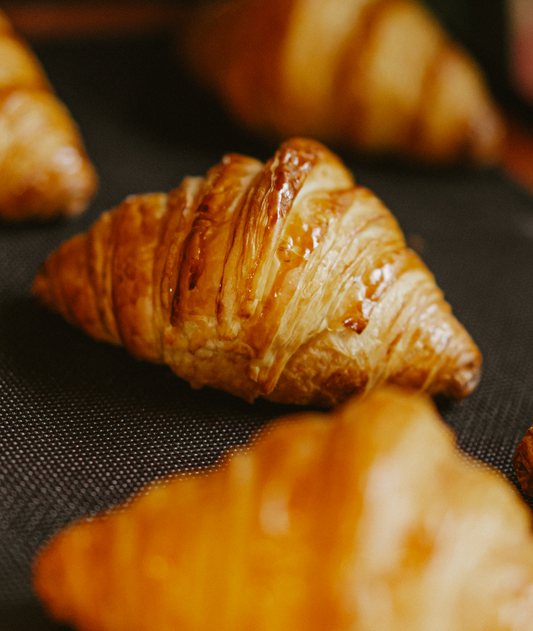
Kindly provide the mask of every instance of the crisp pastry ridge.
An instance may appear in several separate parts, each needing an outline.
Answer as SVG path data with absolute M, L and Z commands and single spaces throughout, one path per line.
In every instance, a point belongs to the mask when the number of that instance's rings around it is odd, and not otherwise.
M 422 260 L 405 245 L 404 237 L 393 215 L 368 189 L 355 185 L 351 173 L 329 149 L 311 139 L 295 138 L 284 143 L 267 163 L 230 153 L 204 177 L 187 177 L 173 192 L 131 196 L 113 211 L 104 214 L 87 233 L 75 236 L 50 255 L 35 278 L 32 291 L 39 300 L 97 339 L 124 345 L 134 357 L 167 364 L 195 387 L 209 385 L 252 400 L 260 395 L 280 402 L 329 406 L 386 381 L 459 398 L 471 392 L 479 380 L 481 360 L 477 347 L 452 312 Z
M 0 13 L 0 218 L 10 221 L 20 221 L 32 219 L 46 220 L 58 217 L 77 215 L 85 209 L 96 190 L 97 178 L 95 171 L 86 154 L 79 131 L 69 112 L 54 93 L 41 65 L 26 43 L 13 30 L 6 16 Z
M 426 397 L 390 387 L 349 402 L 329 415 L 309 411 L 271 424 L 252 447 L 227 457 L 212 474 L 175 478 L 147 490 L 106 516 L 83 520 L 58 533 L 38 555 L 34 568 L 34 587 L 53 615 L 83 631 L 161 631 L 165 629 L 235 631 L 360 630 L 527 631 L 533 618 L 533 547 L 529 514 L 513 486 L 499 474 L 464 457 L 455 448 L 453 436 Z
M 344 145 L 372 155 L 393 155 L 405 159 L 440 164 L 461 161 L 484 164 L 493 163 L 500 158 L 506 125 L 488 90 L 481 72 L 472 57 L 449 38 L 433 15 L 418 0 L 228 0 L 205 4 L 193 13 L 181 39 L 184 58 L 193 75 L 219 95 L 230 113 L 248 128 L 283 139 L 296 135 L 311 136 L 333 145 Z

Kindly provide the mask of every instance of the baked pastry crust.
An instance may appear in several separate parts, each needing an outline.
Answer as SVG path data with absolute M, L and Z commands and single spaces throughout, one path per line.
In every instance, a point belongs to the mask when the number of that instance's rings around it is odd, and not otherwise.
M 33 292 L 41 301 L 96 338 L 125 346 L 136 358 L 165 363 L 195 387 L 210 385 L 251 400 L 261 395 L 280 402 L 329 406 L 386 381 L 456 397 L 468 395 L 479 380 L 481 359 L 479 351 L 461 324 L 455 319 L 429 271 L 417 255 L 406 247 L 400 228 L 391 213 L 368 189 L 355 185 L 352 176 L 336 156 L 316 141 L 297 138 L 285 142 L 267 164 L 236 154 L 228 155 L 203 178 L 187 178 L 170 194 L 159 193 L 129 197 L 120 207 L 102 216 L 86 234 L 76 236 L 50 255 L 34 281 Z
M 228 630 L 291 631 L 377 630 L 527 631 L 533 618 L 533 546 L 528 512 L 512 485 L 490 469 L 471 462 L 456 451 L 452 435 L 426 398 L 389 388 L 349 403 L 332 414 L 307 413 L 277 421 L 250 450 L 226 458 L 215 473 L 174 479 L 151 489 L 109 515 L 80 522 L 58 534 L 38 556 L 34 571 L 35 589 L 54 615 L 84 631 Z
M 77 215 L 85 209 L 96 190 L 97 178 L 94 169 L 87 156 L 77 127 L 68 111 L 55 95 L 37 59 L 25 42 L 13 31 L 6 17 L 0 11 L 0 218 L 10 221 L 18 221 L 32 219 L 46 220 L 61 216 Z
M 331 144 L 348 146 L 372 155 L 392 154 L 407 159 L 439 164 L 462 160 L 482 164 L 494 162 L 500 158 L 505 124 L 487 89 L 481 72 L 472 58 L 446 35 L 436 19 L 417 0 L 226 0 L 225 2 L 207 3 L 194 13 L 183 39 L 184 54 L 194 75 L 218 94 L 231 114 L 248 128 L 283 139 L 296 135 L 311 136 Z

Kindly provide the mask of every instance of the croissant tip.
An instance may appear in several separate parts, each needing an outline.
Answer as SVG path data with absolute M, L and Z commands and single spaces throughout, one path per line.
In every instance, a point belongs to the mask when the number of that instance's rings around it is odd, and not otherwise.
M 451 384 L 447 392 L 448 396 L 457 399 L 463 399 L 470 395 L 477 387 L 481 378 L 481 367 L 465 368 L 457 374 Z
M 99 183 L 98 177 L 88 158 L 73 147 L 67 147 L 64 152 L 68 156 L 63 163 L 60 158 L 52 160 L 46 172 L 35 169 L 33 173 L 36 184 L 29 184 L 24 180 L 16 192 L 10 194 L 9 189 L 0 199 L 0 216 L 3 221 L 14 224 L 26 221 L 47 222 L 57 219 L 65 219 L 77 217 L 83 213 L 89 206 L 97 192 Z M 69 167 L 68 159 L 73 163 Z
M 473 116 L 469 122 L 470 151 L 472 160 L 476 163 L 482 166 L 494 166 L 500 162 L 503 154 L 507 133 L 507 126 L 504 117 L 496 109 L 490 109 L 483 115 Z
M 80 215 L 87 209 L 98 190 L 99 184 L 99 179 L 96 171 L 83 151 L 72 148 L 67 152 L 67 162 L 58 164 L 57 171 L 61 184 L 58 189 L 56 200 L 50 199 L 50 218 L 55 217 L 73 218 Z
M 98 190 L 99 184 L 99 180 L 95 171 L 91 170 L 84 183 L 79 186 L 76 190 L 72 192 L 71 199 L 65 206 L 65 210 L 64 214 L 69 217 L 75 217 L 80 215 L 87 209 Z
M 482 372 L 482 356 L 477 350 L 476 352 L 459 364 L 455 370 L 450 373 L 444 384 L 437 381 L 435 389 L 429 389 L 434 394 L 442 394 L 450 398 L 460 400 L 465 398 L 471 394 L 476 388 L 481 380 Z

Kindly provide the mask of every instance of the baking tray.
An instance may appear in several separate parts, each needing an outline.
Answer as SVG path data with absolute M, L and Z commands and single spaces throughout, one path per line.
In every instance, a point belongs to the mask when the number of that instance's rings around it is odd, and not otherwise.
M 211 389 L 195 391 L 164 367 L 135 361 L 122 349 L 94 341 L 58 317 L 40 308 L 29 295 L 31 282 L 42 260 L 65 239 L 88 228 L 104 210 L 114 207 L 128 194 L 174 189 L 185 175 L 201 175 L 230 150 L 268 159 L 277 146 L 255 139 L 231 122 L 217 103 L 190 80 L 177 61 L 173 39 L 165 34 L 114 39 L 68 40 L 37 44 L 34 48 L 62 100 L 68 105 L 82 130 L 88 151 L 100 174 L 100 191 L 87 213 L 75 220 L 19 226 L 0 225 L 0 628 L 4 631 L 49 631 L 66 629 L 48 620 L 30 589 L 30 568 L 35 552 L 55 531 L 73 519 L 110 507 L 150 482 L 156 484 L 178 469 L 186 475 L 212 465 L 223 450 L 248 444 L 257 430 L 271 419 L 294 409 L 262 401 L 252 404 Z M 461 450 L 497 468 L 514 483 L 511 461 L 516 445 L 533 421 L 533 198 L 497 170 L 471 172 L 416 170 L 389 164 L 371 164 L 345 151 L 341 156 L 360 182 L 384 200 L 398 219 L 410 243 L 418 248 L 458 316 L 478 343 L 484 358 L 483 378 L 477 390 L 465 402 L 436 401 L 446 422 L 455 430 Z

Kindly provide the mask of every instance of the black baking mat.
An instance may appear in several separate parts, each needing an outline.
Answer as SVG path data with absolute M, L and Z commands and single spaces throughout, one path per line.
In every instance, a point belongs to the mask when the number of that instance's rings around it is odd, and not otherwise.
M 81 127 L 90 154 L 101 176 L 100 192 L 88 212 L 76 220 L 48 225 L 0 226 L 0 630 L 5 631 L 58 631 L 61 627 L 47 620 L 29 588 L 32 556 L 53 532 L 74 518 L 112 506 L 146 484 L 180 469 L 185 474 L 213 464 L 224 449 L 245 444 L 268 420 L 293 409 L 260 401 L 252 405 L 226 394 L 206 389 L 196 392 L 165 368 L 135 361 L 124 350 L 93 341 L 55 315 L 42 310 L 29 296 L 31 283 L 40 263 L 60 242 L 92 224 L 101 212 L 118 204 L 128 194 L 175 188 L 185 175 L 201 175 L 227 151 L 239 151 L 266 160 L 276 145 L 259 142 L 231 123 L 213 99 L 196 87 L 178 68 L 170 37 L 44 44 L 34 47 L 60 96 L 67 103 Z M 493 465 L 512 480 L 511 460 L 515 447 L 533 420 L 533 198 L 497 172 L 430 172 L 367 164 L 344 152 L 343 157 L 360 182 L 380 196 L 397 216 L 408 238 L 421 252 L 458 316 L 474 337 L 484 356 L 484 376 L 476 392 L 463 403 L 437 402 L 445 420 L 455 429 L 462 449 Z

